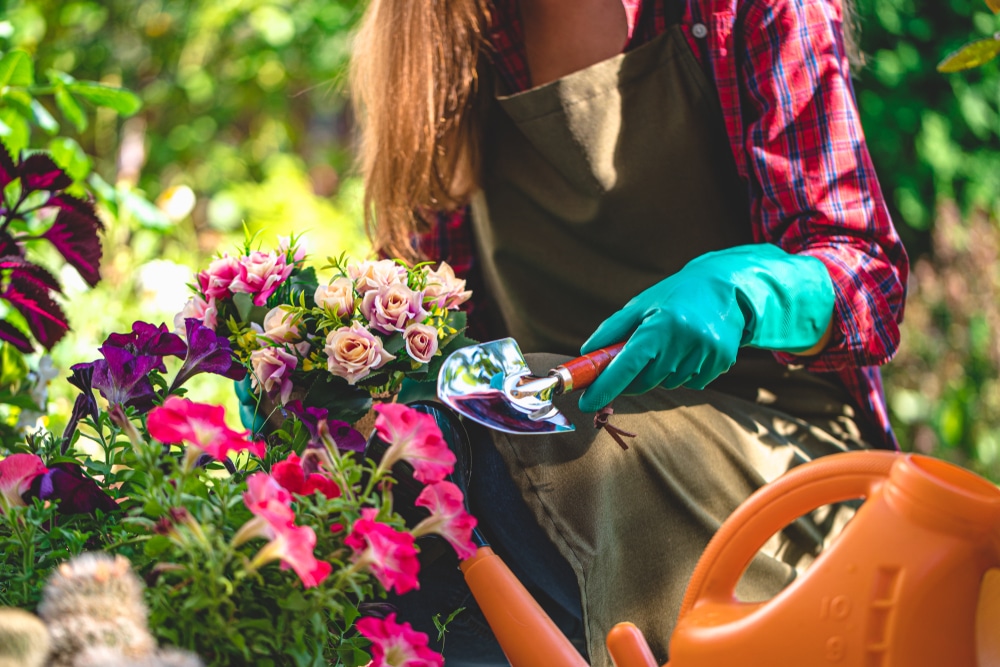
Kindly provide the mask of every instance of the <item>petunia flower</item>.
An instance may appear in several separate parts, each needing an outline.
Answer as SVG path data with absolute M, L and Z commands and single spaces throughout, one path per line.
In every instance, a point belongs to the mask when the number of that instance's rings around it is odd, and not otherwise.
M 89 363 L 93 366 L 91 386 L 99 391 L 112 406 L 131 406 L 141 413 L 150 410 L 157 395 L 148 376 L 163 363 L 160 357 L 134 354 L 126 349 L 105 344 L 100 348 L 103 358 Z
M 419 566 L 414 536 L 407 532 L 402 532 L 376 520 L 378 512 L 375 508 L 363 508 L 361 512 L 361 518 L 355 522 L 350 533 L 344 540 L 344 544 L 353 549 L 355 553 L 354 562 L 362 566 L 367 566 L 386 590 L 393 588 L 400 594 L 419 588 L 418 576 Z
M 132 326 L 132 330 L 129 334 L 113 333 L 107 337 L 101 349 L 113 347 L 123 349 L 136 356 L 149 356 L 158 358 L 159 362 L 156 369 L 163 373 L 167 371 L 162 359 L 167 356 L 173 356 L 183 359 L 187 351 L 187 347 L 181 338 L 168 330 L 165 324 L 155 325 L 141 321 L 135 321 Z
M 99 408 L 92 388 L 93 364 L 89 363 L 82 363 L 71 366 L 71 374 L 67 381 L 82 391 L 75 400 L 71 415 L 64 430 L 61 445 L 61 453 L 65 454 L 69 446 L 73 434 L 80 419 L 88 416 L 95 421 L 99 418 Z
M 380 469 L 387 470 L 398 460 L 406 460 L 414 469 L 414 478 L 426 484 L 432 484 L 440 481 L 453 471 L 456 460 L 455 455 L 450 449 L 433 417 L 401 404 L 384 403 L 373 406 L 378 415 L 375 421 L 375 428 L 379 437 L 389 445 L 379 465 Z
M 16 453 L 8 456 L 0 461 L 0 510 L 14 506 L 26 506 L 22 497 L 29 489 L 34 480 L 48 471 L 41 458 L 36 455 L 23 453 Z
M 244 496 L 244 502 L 255 516 L 241 527 L 233 539 L 233 547 L 256 537 L 268 539 L 269 543 L 259 550 L 251 562 L 251 568 L 257 568 L 274 560 L 281 560 L 283 569 L 291 568 L 297 573 L 305 587 L 316 586 L 332 572 L 332 564 L 315 559 L 316 534 L 311 527 L 294 525 L 294 514 L 289 506 L 291 495 L 266 473 L 256 473 L 247 478 L 248 489 Z
M 272 468 L 272 478 L 285 489 L 292 493 L 300 495 L 310 495 L 318 491 L 328 499 L 338 498 L 342 493 L 341 488 L 331 479 L 325 475 L 318 473 L 307 473 L 303 467 L 303 462 L 297 454 L 292 452 L 285 461 L 278 462 Z
M 249 451 L 261 459 L 265 454 L 265 442 L 248 440 L 249 432 L 236 432 L 225 423 L 224 407 L 194 402 L 185 398 L 170 395 L 162 405 L 152 410 L 147 419 L 147 428 L 149 435 L 166 444 L 186 443 L 190 446 L 185 456 L 185 467 L 190 468 L 201 453 L 206 453 L 220 460 L 228 456 L 229 452 Z
M 369 616 L 359 619 L 356 624 L 360 634 L 372 642 L 370 649 L 373 659 L 368 667 L 443 667 L 444 663 L 443 657 L 428 647 L 429 640 L 427 634 L 414 630 L 409 623 L 396 623 L 396 613 L 390 613 L 383 619 Z
M 43 500 L 58 502 L 58 513 L 63 514 L 94 514 L 97 509 L 106 513 L 116 511 L 120 509 L 116 502 L 92 479 L 83 473 L 80 466 L 65 462 L 52 464 L 45 473 L 35 478 L 31 486 L 31 494 Z
M 311 407 L 304 406 L 300 400 L 294 400 L 284 406 L 287 411 L 295 416 L 306 428 L 310 434 L 308 446 L 313 447 L 332 445 L 339 451 L 351 451 L 359 453 L 363 452 L 366 444 L 365 437 L 348 423 L 340 420 L 328 419 L 328 410 L 323 408 Z
M 241 380 L 246 374 L 246 369 L 233 358 L 231 345 L 227 337 L 218 334 L 212 329 L 196 318 L 186 318 L 185 323 L 185 337 L 187 345 L 183 363 L 171 385 L 171 391 L 181 386 L 194 375 L 205 373 L 220 375 L 235 380 Z
M 476 552 L 476 545 L 471 541 L 472 532 L 476 525 L 477 520 L 466 511 L 462 491 L 453 483 L 448 480 L 425 486 L 415 501 L 416 506 L 426 508 L 431 512 L 430 516 L 422 520 L 412 531 L 416 537 L 431 533 L 437 534 L 445 538 L 454 548 L 460 559 L 471 558 Z

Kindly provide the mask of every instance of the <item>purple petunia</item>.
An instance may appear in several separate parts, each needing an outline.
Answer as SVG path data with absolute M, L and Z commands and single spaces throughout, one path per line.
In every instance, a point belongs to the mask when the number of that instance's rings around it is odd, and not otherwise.
M 339 451 L 351 451 L 359 453 L 364 451 L 366 441 L 363 435 L 346 422 L 327 418 L 328 410 L 321 408 L 304 406 L 300 400 L 294 400 L 283 407 L 298 419 L 310 433 L 310 441 L 308 446 L 322 446 L 322 440 L 327 437 L 331 438 Z
M 119 507 L 115 501 L 105 493 L 97 483 L 83 473 L 79 466 L 66 462 L 60 462 L 48 466 L 48 470 L 34 479 L 30 489 L 30 495 L 44 500 L 57 501 L 59 514 L 93 514 L 97 509 L 106 512 L 118 511 Z
M 202 373 L 216 374 L 235 380 L 242 380 L 246 373 L 246 369 L 233 358 L 231 346 L 227 338 L 217 333 L 196 318 L 187 318 L 185 322 L 187 346 L 184 362 L 171 384 L 171 392 L 182 385 L 193 376 Z

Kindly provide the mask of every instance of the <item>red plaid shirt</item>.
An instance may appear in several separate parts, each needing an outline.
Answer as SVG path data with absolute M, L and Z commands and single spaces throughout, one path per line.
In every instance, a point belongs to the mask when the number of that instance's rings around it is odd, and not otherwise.
M 908 269 L 907 255 L 891 223 L 862 133 L 840 32 L 841 10 L 837 0 L 689 0 L 681 18 L 682 30 L 696 56 L 715 83 L 736 165 L 749 191 L 754 241 L 773 243 L 792 253 L 815 255 L 826 264 L 836 289 L 834 336 L 822 354 L 807 358 L 779 353 L 776 358 L 787 364 L 802 364 L 814 372 L 837 372 L 857 404 L 884 433 L 883 446 L 895 447 L 878 367 L 892 357 L 898 345 Z M 496 71 L 513 92 L 531 87 L 516 0 L 496 0 L 495 20 L 490 32 Z M 470 277 L 481 298 L 487 297 L 479 280 L 467 209 L 441 215 L 437 229 L 417 241 L 429 258 L 447 260 L 459 274 Z M 629 50 L 667 30 L 666 0 L 623 0 L 629 25 Z

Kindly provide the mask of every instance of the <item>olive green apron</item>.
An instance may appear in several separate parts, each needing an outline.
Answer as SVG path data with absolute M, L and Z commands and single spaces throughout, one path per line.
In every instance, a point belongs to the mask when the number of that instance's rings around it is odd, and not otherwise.
M 714 90 L 675 23 L 664 35 L 641 47 L 545 85 L 512 95 L 498 94 L 486 120 L 482 188 L 473 201 L 473 221 L 485 279 L 508 330 L 526 352 L 574 354 L 601 321 L 639 293 L 705 252 L 752 242 L 746 186 L 737 176 Z M 581 591 L 591 664 L 610 665 L 603 639 L 615 622 L 630 621 L 642 628 L 658 660 L 666 660 L 667 645 L 690 573 L 717 526 L 753 491 L 798 463 L 833 452 L 865 446 L 846 392 L 836 380 L 781 366 L 768 351 L 743 349 L 734 368 L 704 391 L 656 389 L 642 396 L 617 398 L 612 423 L 638 434 L 624 451 L 575 406 L 576 396 L 564 397 L 558 404 L 578 428 L 574 433 L 548 436 L 495 435 L 494 442 L 540 524 L 575 571 Z M 741 595 L 757 598 L 773 595 L 816 552 L 831 529 L 851 513 L 842 508 L 802 521 L 771 540 L 741 583 Z M 564 357 L 528 354 L 535 371 L 546 372 Z

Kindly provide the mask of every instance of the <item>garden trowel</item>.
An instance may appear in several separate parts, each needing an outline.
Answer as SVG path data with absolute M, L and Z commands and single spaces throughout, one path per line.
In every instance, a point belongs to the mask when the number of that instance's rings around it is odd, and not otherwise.
M 533 376 L 514 338 L 504 339 L 461 348 L 449 356 L 443 363 L 439 373 L 437 390 L 439 399 L 462 415 L 494 430 L 516 434 L 547 433 L 571 431 L 576 427 L 552 404 L 555 396 L 589 386 L 621 350 L 624 343 L 601 349 L 566 362 L 543 376 Z

